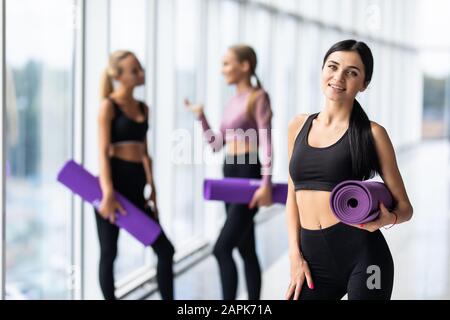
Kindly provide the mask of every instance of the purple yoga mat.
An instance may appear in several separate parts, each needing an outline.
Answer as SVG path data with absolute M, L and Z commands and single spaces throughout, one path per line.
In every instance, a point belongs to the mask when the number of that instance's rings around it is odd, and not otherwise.
M 159 225 L 123 196 L 119 193 L 115 192 L 116 199 L 121 203 L 127 214 L 124 216 L 116 211 L 116 225 L 126 230 L 139 241 L 146 246 L 152 244 L 159 236 L 161 229 Z M 57 180 L 63 184 L 75 193 L 79 195 L 83 200 L 88 202 L 98 209 L 102 197 L 102 193 L 98 178 L 94 176 L 83 168 L 83 167 L 72 160 L 67 162 L 58 174 Z
M 349 180 L 340 183 L 333 188 L 330 198 L 331 207 L 334 213 L 339 220 L 347 224 L 360 224 L 369 222 L 378 218 L 379 214 L 379 202 L 382 202 L 388 208 L 392 208 L 393 204 L 393 199 L 391 194 L 384 183 L 373 181 L 363 181 Z
M 254 193 L 261 184 L 261 180 L 256 179 L 236 178 L 225 178 L 223 179 L 205 179 L 204 184 L 204 198 L 207 200 L 218 200 L 230 203 L 235 203 L 248 204 L 252 199 Z M 284 205 L 286 203 L 288 188 L 287 184 L 273 183 L 272 186 L 272 198 L 274 203 L 279 203 Z

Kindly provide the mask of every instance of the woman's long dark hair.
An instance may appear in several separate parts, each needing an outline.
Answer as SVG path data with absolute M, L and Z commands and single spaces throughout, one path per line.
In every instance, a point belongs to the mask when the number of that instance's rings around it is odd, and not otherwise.
M 359 103 L 355 98 L 353 105 L 349 126 L 349 139 L 351 151 L 352 165 L 352 172 L 354 177 L 358 179 L 366 180 L 374 177 L 377 173 L 380 174 L 381 170 L 378 156 L 376 151 L 369 118 Z M 363 42 L 359 42 L 355 40 L 344 40 L 333 45 L 327 52 L 324 58 L 322 68 L 324 67 L 326 61 L 330 54 L 337 51 L 354 51 L 358 53 L 362 61 L 365 68 L 365 84 L 368 85 L 372 78 L 374 61 L 372 53 L 369 47 Z

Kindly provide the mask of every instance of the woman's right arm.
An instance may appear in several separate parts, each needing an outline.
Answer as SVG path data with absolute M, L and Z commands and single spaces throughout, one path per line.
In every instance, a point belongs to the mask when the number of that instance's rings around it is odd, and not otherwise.
M 288 231 L 291 279 L 285 298 L 290 299 L 294 293 L 293 299 L 297 301 L 305 278 L 310 289 L 314 288 L 310 271 L 307 262 L 303 257 L 300 248 L 300 230 L 301 226 L 294 185 L 289 173 L 288 184 L 288 193 L 286 205 L 286 220 Z M 295 139 L 306 119 L 308 115 L 300 115 L 290 121 L 288 128 L 288 168 L 292 153 Z
M 101 104 L 100 108 L 98 121 L 99 129 L 99 156 L 100 178 L 100 184 L 102 192 L 102 199 L 98 210 L 102 217 L 110 220 L 111 224 L 115 222 L 115 215 L 114 213 L 116 209 L 124 215 L 125 211 L 120 204 L 116 200 L 114 194 L 114 190 L 111 175 L 111 171 L 109 159 L 110 137 L 111 122 L 114 115 L 112 106 L 109 100 L 105 99 Z
M 204 109 L 202 104 L 193 104 L 187 99 L 185 99 L 185 106 L 187 110 L 193 113 L 197 120 L 201 123 L 202 129 L 207 140 L 214 152 L 220 151 L 224 145 L 224 132 L 215 133 L 211 128 L 204 113 Z

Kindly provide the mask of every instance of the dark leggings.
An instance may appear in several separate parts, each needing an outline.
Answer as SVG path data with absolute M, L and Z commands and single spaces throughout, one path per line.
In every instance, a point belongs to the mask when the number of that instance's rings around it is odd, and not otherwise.
M 394 270 L 393 260 L 388 246 L 380 230 L 372 233 L 340 222 L 328 228 L 316 230 L 301 229 L 300 234 L 301 251 L 310 269 L 315 289 L 309 289 L 305 280 L 298 300 L 317 300 L 330 299 L 335 300 L 340 299 L 347 293 L 349 300 L 390 300 L 393 286 Z
M 145 207 L 145 200 L 143 192 L 146 182 L 146 177 L 143 165 L 140 163 L 129 162 L 115 158 L 110 159 L 112 177 L 114 189 L 123 195 L 134 204 L 155 220 L 153 213 L 150 209 Z M 110 300 L 115 300 L 115 291 L 113 266 L 117 253 L 117 245 L 119 233 L 119 228 L 101 217 L 95 209 L 98 234 L 100 247 L 99 281 L 105 299 Z M 158 258 L 157 267 L 157 281 L 162 300 L 173 300 L 173 272 L 172 268 L 173 262 L 174 248 L 162 230 L 160 237 L 151 245 Z
M 236 265 L 233 259 L 232 254 L 233 249 L 237 247 L 244 263 L 246 280 L 248 292 L 248 297 L 251 301 L 260 299 L 261 279 L 261 273 L 260 266 L 256 252 L 255 241 L 255 231 L 253 218 L 257 212 L 257 208 L 249 210 L 248 205 L 225 203 L 227 217 L 214 248 L 213 252 L 218 262 L 220 271 L 220 276 L 222 285 L 223 299 L 228 300 L 232 300 L 236 299 L 238 276 Z M 224 169 L 224 176 L 229 177 L 252 178 L 260 179 L 261 175 L 261 166 L 259 162 L 252 164 L 249 163 L 249 154 L 238 156 L 227 156 L 225 160 Z

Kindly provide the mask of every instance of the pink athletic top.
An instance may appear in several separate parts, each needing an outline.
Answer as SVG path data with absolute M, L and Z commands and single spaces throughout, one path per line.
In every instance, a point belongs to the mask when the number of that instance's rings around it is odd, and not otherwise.
M 255 98 L 254 113 L 252 120 L 247 115 L 247 107 L 248 99 L 252 91 L 248 90 L 237 94 L 230 99 L 225 108 L 219 132 L 214 134 L 203 112 L 197 120 L 201 121 L 202 127 L 206 137 L 214 152 L 219 151 L 227 141 L 248 139 L 250 144 L 255 143 L 257 147 L 261 146 L 262 180 L 263 184 L 271 184 L 271 178 L 272 156 L 271 125 L 272 113 L 269 95 L 263 90 L 259 90 Z

